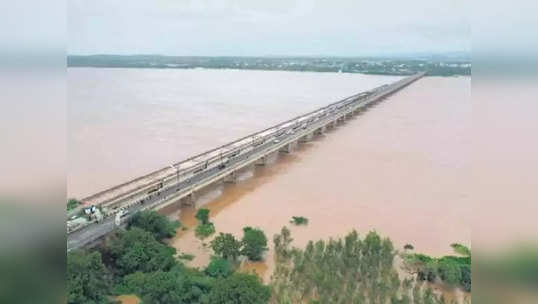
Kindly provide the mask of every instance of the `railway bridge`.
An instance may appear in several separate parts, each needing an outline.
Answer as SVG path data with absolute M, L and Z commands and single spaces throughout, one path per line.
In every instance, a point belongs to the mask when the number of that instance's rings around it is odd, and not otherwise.
M 82 206 L 68 213 L 67 226 L 67 251 L 94 244 L 117 227 L 123 225 L 136 212 L 146 209 L 159 209 L 179 201 L 186 204 L 195 204 L 197 191 L 219 181 L 232 182 L 237 178 L 237 171 L 254 164 L 261 165 L 265 164 L 269 156 L 274 153 L 290 153 L 297 144 L 308 141 L 315 135 L 324 133 L 329 128 L 363 110 L 424 76 L 423 72 L 385 85 L 354 95 L 247 136 L 145 175 L 82 199 Z M 101 216 L 92 220 L 83 222 L 72 220 L 76 215 L 89 206 L 96 206 L 100 211 Z

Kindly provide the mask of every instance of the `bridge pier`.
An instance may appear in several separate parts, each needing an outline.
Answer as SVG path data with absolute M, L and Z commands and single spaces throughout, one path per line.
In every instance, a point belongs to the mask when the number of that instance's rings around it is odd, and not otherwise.
M 224 177 L 223 181 L 226 183 L 235 183 L 237 180 L 237 176 L 236 171 L 232 171 L 231 173 Z
M 317 135 L 321 135 L 325 133 L 326 131 L 326 126 L 323 126 L 319 128 L 314 131 L 314 134 Z
M 312 139 L 313 135 L 312 133 L 309 133 L 305 135 L 299 139 L 299 141 L 300 143 L 304 143 L 310 141 Z
M 263 166 L 267 164 L 267 161 L 268 155 L 260 157 L 257 161 L 256 159 L 255 165 L 259 166 Z
M 187 195 L 187 196 L 182 204 L 183 205 L 185 205 L 195 207 L 196 197 L 195 191 L 192 191 L 191 193 Z
M 290 143 L 286 145 L 279 149 L 279 152 L 286 153 L 291 153 L 296 145 L 296 142 L 291 142 L 293 143 Z

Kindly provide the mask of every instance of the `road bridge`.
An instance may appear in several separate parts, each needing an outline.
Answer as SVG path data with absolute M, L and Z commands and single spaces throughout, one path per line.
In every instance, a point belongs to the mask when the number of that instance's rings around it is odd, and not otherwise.
M 132 214 L 144 209 L 159 209 L 181 200 L 187 203 L 194 204 L 197 192 L 207 186 L 220 181 L 234 181 L 239 170 L 253 164 L 263 165 L 270 154 L 281 152 L 289 154 L 298 143 L 310 140 L 314 135 L 324 133 L 327 128 L 331 127 L 385 98 L 422 77 L 425 73 L 420 73 L 389 84 L 385 85 L 349 97 L 255 133 L 161 169 L 82 199 L 83 206 L 69 213 L 68 218 L 90 205 L 99 206 L 104 217 L 98 222 L 94 220 L 80 225 L 70 225 L 69 219 L 67 230 L 67 249 L 70 250 L 86 246 L 95 242 L 116 228 L 115 216 L 119 211 L 127 215 L 120 220 L 125 223 Z

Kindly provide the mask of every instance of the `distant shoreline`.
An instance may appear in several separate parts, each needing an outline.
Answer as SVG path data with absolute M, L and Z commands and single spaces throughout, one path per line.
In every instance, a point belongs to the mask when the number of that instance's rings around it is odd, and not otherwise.
M 146 55 L 89 55 L 85 56 L 77 55 L 69 55 L 67 59 L 67 67 L 118 68 L 161 69 L 194 69 L 198 68 L 207 69 L 255 70 L 264 71 L 322 72 L 396 76 L 405 76 L 425 71 L 431 76 L 455 76 L 460 75 L 467 76 L 471 75 L 471 62 L 463 59 L 445 59 L 441 60 L 425 59 L 374 58 L 316 57 L 193 57 Z

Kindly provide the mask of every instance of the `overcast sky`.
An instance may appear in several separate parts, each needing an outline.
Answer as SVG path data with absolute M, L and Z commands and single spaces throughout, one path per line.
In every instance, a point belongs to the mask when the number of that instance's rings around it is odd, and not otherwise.
M 423 52 L 471 51 L 467 0 L 306 0 L 302 1 L 280 0 L 191 0 L 68 0 L 68 54 L 149 54 L 210 56 L 217 55 L 263 56 L 268 55 L 326 55 L 345 56 L 384 55 Z

